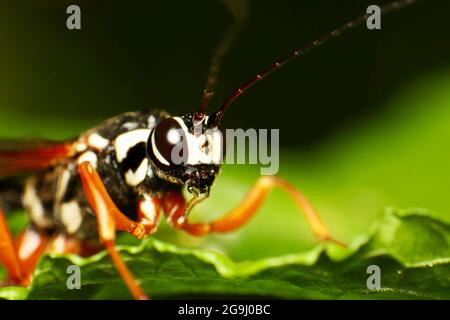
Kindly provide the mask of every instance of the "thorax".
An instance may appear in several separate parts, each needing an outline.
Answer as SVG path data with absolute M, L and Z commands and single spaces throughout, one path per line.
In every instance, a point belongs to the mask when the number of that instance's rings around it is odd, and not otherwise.
M 44 172 L 31 177 L 26 181 L 23 197 L 23 202 L 26 208 L 30 212 L 32 220 L 39 226 L 46 228 L 51 228 L 58 224 L 58 220 L 64 220 L 65 211 L 69 212 L 72 217 L 75 211 L 79 211 L 82 217 L 93 215 L 92 211 L 86 201 L 77 169 L 78 164 L 88 160 L 99 174 L 111 198 L 118 208 L 132 219 L 136 219 L 136 208 L 139 198 L 145 196 L 156 197 L 161 196 L 166 190 L 180 187 L 158 178 L 148 160 L 146 149 L 149 135 L 154 126 L 161 120 L 168 116 L 165 112 L 140 112 L 126 113 L 110 119 L 81 135 L 74 144 L 76 151 L 72 159 L 57 165 Z

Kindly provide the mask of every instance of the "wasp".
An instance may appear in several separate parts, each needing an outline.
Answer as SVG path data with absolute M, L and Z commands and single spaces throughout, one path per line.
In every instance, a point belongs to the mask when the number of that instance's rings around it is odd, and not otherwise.
M 294 186 L 282 178 L 274 176 L 261 176 L 241 202 L 233 209 L 217 220 L 206 223 L 190 223 L 188 214 L 196 204 L 207 198 L 219 172 L 221 163 L 216 156 L 224 152 L 223 139 L 212 133 L 221 131 L 221 120 L 229 105 L 253 85 L 290 61 L 366 21 L 370 15 L 365 14 L 332 31 L 321 38 L 277 61 L 235 90 L 215 112 L 206 116 L 206 108 L 213 95 L 221 60 L 238 28 L 231 28 L 220 43 L 213 57 L 200 108 L 195 112 L 174 117 L 162 110 L 130 112 L 112 118 L 70 140 L 61 142 L 50 141 L 16 142 L 4 144 L 0 150 L 0 262 L 7 269 L 7 285 L 29 285 L 35 268 L 41 256 L 46 253 L 74 254 L 89 256 L 105 248 L 114 265 L 135 299 L 144 299 L 148 298 L 125 264 L 115 247 L 117 231 L 126 232 L 137 238 L 142 239 L 156 232 L 163 213 L 171 226 L 195 236 L 202 236 L 212 233 L 230 232 L 244 225 L 257 211 L 272 189 L 280 188 L 287 192 L 305 216 L 315 236 L 322 241 L 330 241 L 346 246 L 331 236 L 318 214 L 304 195 Z M 14 239 L 7 225 L 4 212 L 24 208 L 29 217 L 29 226 Z M 175 163 L 172 156 L 173 150 L 181 140 L 185 142 L 183 148 L 189 155 L 182 163 Z M 412 4 L 413 0 L 400 0 L 380 9 L 384 13 Z M 191 196 L 187 201 L 183 194 L 184 187 Z

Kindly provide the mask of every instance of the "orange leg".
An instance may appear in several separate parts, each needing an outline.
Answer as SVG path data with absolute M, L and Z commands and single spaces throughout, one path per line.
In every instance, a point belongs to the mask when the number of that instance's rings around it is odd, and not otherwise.
M 14 242 L 10 231 L 7 224 L 5 217 L 1 208 L 0 209 L 0 263 L 4 265 L 6 269 L 8 277 L 8 282 L 16 283 L 20 283 L 23 278 L 23 273 L 21 268 L 19 259 L 16 252 Z
M 159 224 L 160 218 L 160 199 L 156 197 L 152 198 L 145 196 L 138 201 L 137 216 L 138 219 L 137 223 L 143 226 L 145 231 L 145 235 L 151 234 L 155 232 Z
M 1 209 L 0 210 L 0 261 L 6 268 L 8 276 L 7 279 L 7 284 L 21 285 L 25 286 L 29 284 L 32 274 L 39 259 L 46 250 L 47 242 L 47 238 L 44 234 L 37 231 L 32 228 L 27 229 L 21 233 L 15 242 L 6 223 L 6 220 Z
M 25 286 L 29 284 L 32 279 L 32 275 L 41 256 L 46 252 L 48 241 L 48 237 L 43 233 L 38 231 L 31 227 L 22 232 L 19 236 L 16 241 L 16 246 L 17 254 L 22 270 L 23 278 L 20 284 Z
M 82 182 L 84 192 L 89 203 L 93 210 L 96 214 L 98 223 L 99 238 L 107 250 L 113 263 L 135 299 L 148 299 L 130 272 L 115 248 L 116 230 L 124 230 L 138 237 L 142 237 L 146 234 L 144 226 L 129 219 L 124 215 L 120 211 L 115 205 L 106 190 L 101 178 L 89 162 L 84 162 L 79 165 L 78 169 Z
M 272 176 L 264 176 L 259 179 L 239 205 L 228 213 L 224 217 L 210 223 L 199 223 L 193 224 L 189 223 L 185 214 L 186 204 L 184 199 L 180 192 L 169 192 L 163 198 L 163 208 L 168 217 L 169 223 L 176 228 L 180 228 L 193 235 L 198 236 L 202 236 L 211 232 L 223 233 L 235 230 L 247 222 L 257 211 L 271 190 L 276 187 L 279 187 L 286 191 L 293 199 L 298 207 L 304 214 L 312 230 L 317 238 L 322 241 L 331 241 L 343 246 L 344 244 L 332 238 L 315 210 L 303 194 L 290 184 L 281 178 Z

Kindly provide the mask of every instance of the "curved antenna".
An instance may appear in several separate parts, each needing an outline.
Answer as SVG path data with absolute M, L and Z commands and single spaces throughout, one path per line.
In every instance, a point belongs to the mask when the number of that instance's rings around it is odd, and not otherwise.
M 199 121 L 203 120 L 206 109 L 214 93 L 214 89 L 218 81 L 218 75 L 224 56 L 234 41 L 248 17 L 248 2 L 240 0 L 222 0 L 232 14 L 234 21 L 231 27 L 226 32 L 216 48 L 212 57 L 208 76 L 199 110 L 195 113 L 195 120 Z
M 229 98 L 225 102 L 211 117 L 212 126 L 218 125 L 227 107 L 237 98 L 256 83 L 262 80 L 274 71 L 278 69 L 289 62 L 311 50 L 340 35 L 360 25 L 367 20 L 370 15 L 369 14 L 365 14 L 350 21 L 338 28 L 326 34 L 320 38 L 310 43 L 304 47 L 293 51 L 283 59 L 278 60 L 235 90 Z M 413 4 L 419 0 L 399 0 L 380 8 L 381 14 L 385 14 L 412 4 Z

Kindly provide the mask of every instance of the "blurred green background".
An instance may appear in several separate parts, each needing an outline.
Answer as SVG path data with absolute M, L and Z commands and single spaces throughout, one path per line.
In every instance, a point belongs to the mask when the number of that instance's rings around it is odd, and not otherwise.
M 385 207 L 425 207 L 450 220 L 450 129 L 450 41 L 450 2 L 442 0 L 428 0 L 382 18 L 382 31 L 369 31 L 363 26 L 330 42 L 278 71 L 245 94 L 232 105 L 223 123 L 227 128 L 280 128 L 281 149 L 280 174 L 302 189 L 311 199 L 336 237 L 348 242 L 365 231 Z M 222 1 L 66 1 L 54 0 L 0 2 L 0 137 L 41 137 L 62 139 L 74 136 L 108 117 L 127 111 L 158 107 L 175 114 L 191 112 L 198 107 L 212 52 L 232 20 Z M 363 13 L 369 4 L 385 4 L 391 1 L 353 1 L 347 0 L 301 1 L 295 0 L 263 1 L 250 1 L 250 15 L 245 27 L 224 61 L 217 92 L 210 107 L 215 108 L 223 102 L 231 91 L 276 59 Z M 204 246 L 224 251 L 239 260 L 285 254 L 311 247 L 315 241 L 304 220 L 300 218 L 291 202 L 283 193 L 275 191 L 257 217 L 245 227 L 229 235 L 213 235 L 199 240 L 171 230 L 165 224 L 157 237 L 187 246 Z M 258 166 L 225 165 L 209 200 L 196 209 L 195 219 L 203 220 L 219 216 L 239 201 L 259 174 Z M 78 3 L 82 12 L 82 31 L 66 30 L 66 7 Z

